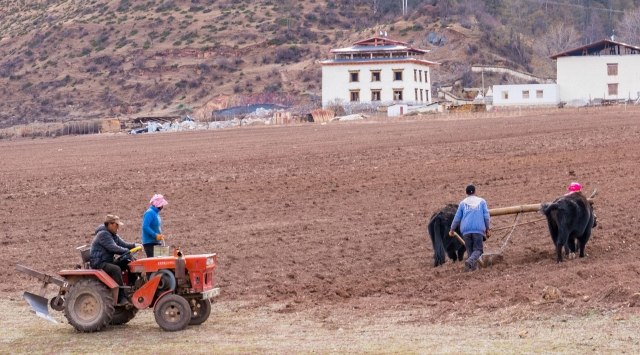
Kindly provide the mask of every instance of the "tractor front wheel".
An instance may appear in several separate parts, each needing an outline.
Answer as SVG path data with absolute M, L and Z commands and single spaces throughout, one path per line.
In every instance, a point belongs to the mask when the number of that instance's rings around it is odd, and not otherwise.
M 211 303 L 209 299 L 194 299 L 192 302 L 191 312 L 192 310 L 191 319 L 188 325 L 199 325 L 205 322 L 209 318 L 211 311 Z
M 137 313 L 138 309 L 136 308 L 130 308 L 128 309 L 124 307 L 116 307 L 112 318 L 110 324 L 113 325 L 122 325 L 127 323 L 135 317 Z
M 162 329 L 169 331 L 176 331 L 184 329 L 190 323 L 192 311 L 188 301 L 184 298 L 175 294 L 168 294 L 160 299 L 155 306 L 154 311 L 155 320 Z
M 73 284 L 69 289 L 67 293 L 64 305 L 64 315 L 72 326 L 77 330 L 81 332 L 93 332 L 98 331 L 105 327 L 112 319 L 114 312 L 114 303 L 111 291 L 101 281 L 94 279 L 83 279 Z

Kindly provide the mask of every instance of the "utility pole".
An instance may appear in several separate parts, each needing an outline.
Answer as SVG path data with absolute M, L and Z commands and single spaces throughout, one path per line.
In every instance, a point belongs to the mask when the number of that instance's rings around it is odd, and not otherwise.
M 481 73 L 482 79 L 482 92 L 483 98 L 487 95 L 485 95 L 484 78 L 484 68 L 483 68 Z

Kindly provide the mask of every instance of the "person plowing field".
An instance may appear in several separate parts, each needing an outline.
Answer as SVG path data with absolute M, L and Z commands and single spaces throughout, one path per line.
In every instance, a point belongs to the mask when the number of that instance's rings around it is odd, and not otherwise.
M 449 235 L 454 237 L 456 228 L 459 226 L 463 236 L 468 255 L 464 270 L 464 272 L 477 270 L 477 263 L 483 252 L 483 239 L 487 236 L 491 236 L 490 223 L 490 217 L 486 201 L 480 198 L 475 195 L 476 191 L 473 185 L 466 186 L 467 197 L 459 205 L 453 221 L 451 225 Z
M 119 227 L 123 224 L 118 216 L 110 214 L 106 216 L 104 224 L 96 228 L 95 232 L 96 234 L 92 242 L 90 250 L 91 259 L 90 264 L 91 268 L 105 271 L 119 286 L 124 286 L 122 278 L 122 271 L 127 269 L 128 263 L 132 260 L 128 257 L 130 250 L 140 246 L 135 243 L 127 243 L 117 234 Z M 117 305 L 125 305 L 130 304 L 122 288 L 119 288 Z M 118 261 L 114 261 L 116 254 L 121 256 Z

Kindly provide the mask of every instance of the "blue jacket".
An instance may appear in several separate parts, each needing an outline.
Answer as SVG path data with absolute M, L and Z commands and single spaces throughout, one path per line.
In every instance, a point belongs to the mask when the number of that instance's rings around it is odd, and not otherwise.
M 450 229 L 455 230 L 460 224 L 460 229 L 463 235 L 475 233 L 485 236 L 485 231 L 490 228 L 490 218 L 488 208 L 485 200 L 476 196 L 470 195 L 464 200 L 459 205 Z
M 113 263 L 115 254 L 121 255 L 135 247 L 135 243 L 128 243 L 124 241 L 117 235 L 108 230 L 106 226 L 100 225 L 95 231 L 96 235 L 90 247 L 90 258 L 91 256 L 90 264 L 91 268 L 97 268 L 98 265 L 104 262 Z
M 162 222 L 159 213 L 160 210 L 154 206 L 150 206 L 150 208 L 145 212 L 143 216 L 142 227 L 142 236 L 141 240 L 143 245 L 148 244 L 161 244 L 161 242 L 156 240 L 156 236 L 159 234 L 162 234 L 161 227 Z

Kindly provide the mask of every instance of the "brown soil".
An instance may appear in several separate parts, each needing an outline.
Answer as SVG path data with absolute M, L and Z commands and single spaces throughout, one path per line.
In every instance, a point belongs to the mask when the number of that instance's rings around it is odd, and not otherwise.
M 1 245 L 0 292 L 14 294 L 37 287 L 35 280 L 12 270 L 17 263 L 52 273 L 74 266 L 80 259 L 75 247 L 92 241 L 93 231 L 108 212 L 120 215 L 126 224 L 120 232 L 126 241 L 139 241 L 141 217 L 152 194 L 163 193 L 170 204 L 161 212 L 167 242 L 190 253 L 218 252 L 217 284 L 222 290 L 221 301 L 244 300 L 257 307 L 285 303 L 280 312 L 313 311 L 321 317 L 326 307 L 370 310 L 373 303 L 378 309 L 429 308 L 429 318 L 455 321 L 470 316 L 526 306 L 540 312 L 580 313 L 594 309 L 620 309 L 631 304 L 640 272 L 637 211 L 640 146 L 639 109 L 617 107 L 589 111 L 554 110 L 545 115 L 476 119 L 428 118 L 416 117 L 414 121 L 397 121 L 270 127 L 246 127 L 228 130 L 137 135 L 100 135 L 0 142 Z M 564 193 L 570 181 L 580 181 L 588 192 L 597 184 L 600 189 L 594 206 L 600 222 L 586 248 L 587 257 L 557 264 L 545 221 L 517 228 L 499 264 L 473 273 L 463 273 L 460 262 L 433 268 L 432 249 L 426 229 L 429 216 L 444 205 L 462 200 L 466 184 L 474 183 L 491 208 L 550 201 Z M 556 287 L 562 295 L 551 303 L 542 296 L 546 286 Z M 485 244 L 485 251 L 498 250 L 503 243 L 498 232 Z M 494 229 L 511 223 L 514 216 L 493 218 Z M 542 217 L 532 212 L 521 218 L 521 223 Z

